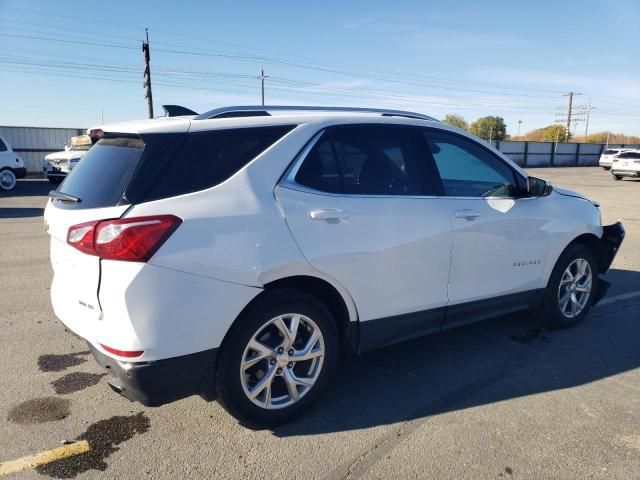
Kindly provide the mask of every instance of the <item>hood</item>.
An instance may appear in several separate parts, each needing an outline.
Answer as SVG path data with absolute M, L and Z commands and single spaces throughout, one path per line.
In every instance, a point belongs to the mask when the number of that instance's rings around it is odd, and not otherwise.
M 571 190 L 566 189 L 553 186 L 553 190 L 558 193 L 565 196 L 573 197 L 588 200 L 585 196 L 581 194 Z
M 73 158 L 82 158 L 88 151 L 78 150 L 74 151 L 73 149 L 69 151 L 62 151 L 53 153 L 46 156 L 45 157 L 46 160 L 69 160 Z
M 577 198 L 585 200 L 591 203 L 597 207 L 599 207 L 599 203 L 595 201 L 590 199 L 579 193 L 574 191 L 562 188 L 557 187 L 553 186 L 553 191 L 565 196 Z

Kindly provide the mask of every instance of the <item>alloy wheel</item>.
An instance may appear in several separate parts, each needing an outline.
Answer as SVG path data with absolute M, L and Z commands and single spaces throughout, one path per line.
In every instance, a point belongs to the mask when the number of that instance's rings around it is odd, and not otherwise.
M 562 275 L 558 291 L 558 305 L 561 312 L 566 318 L 573 318 L 579 315 L 585 308 L 588 302 L 592 288 L 593 276 L 590 264 L 586 259 L 581 258 L 577 258 L 570 263 Z
M 277 316 L 264 324 L 253 336 L 245 348 L 240 365 L 241 384 L 245 394 L 252 403 L 262 408 L 270 410 L 285 408 L 295 404 L 311 390 L 320 375 L 325 358 L 325 344 L 322 332 L 316 323 L 308 317 L 300 314 L 292 313 Z

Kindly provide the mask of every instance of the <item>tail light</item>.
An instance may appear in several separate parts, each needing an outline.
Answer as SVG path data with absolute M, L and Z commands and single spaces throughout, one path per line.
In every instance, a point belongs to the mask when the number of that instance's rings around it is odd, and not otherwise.
M 98 256 L 102 259 L 147 262 L 183 221 L 179 218 L 172 215 L 159 215 L 155 216 L 137 217 L 88 222 L 72 226 L 68 229 L 67 240 L 68 244 L 87 254 Z

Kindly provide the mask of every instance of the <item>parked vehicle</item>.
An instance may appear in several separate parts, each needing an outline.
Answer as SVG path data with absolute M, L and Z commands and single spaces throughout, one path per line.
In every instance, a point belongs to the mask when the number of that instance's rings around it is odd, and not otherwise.
M 65 150 L 47 155 L 44 159 L 43 164 L 43 172 L 51 184 L 60 184 L 84 156 L 92 145 L 90 137 L 87 134 L 70 138 L 68 143 L 65 146 Z
M 14 152 L 11 146 L 4 138 L 0 136 L 0 189 L 5 191 L 12 190 L 17 185 L 17 179 L 26 177 L 26 168 L 23 160 L 18 154 Z
M 615 157 L 617 157 L 620 153 L 631 150 L 633 149 L 621 148 L 606 148 L 602 153 L 599 159 L 599 165 L 605 170 L 610 170 Z
M 620 153 L 614 158 L 611 169 L 612 176 L 614 180 L 620 180 L 624 177 L 640 177 L 640 150 L 630 150 Z
M 532 176 L 484 141 L 421 114 L 385 110 L 307 107 L 231 107 L 214 110 L 192 118 L 165 118 L 105 126 L 92 132 L 100 138 L 49 201 L 45 213 L 54 273 L 51 295 L 54 312 L 66 327 L 87 341 L 97 361 L 115 377 L 111 387 L 125 397 L 153 406 L 195 394 L 218 401 L 243 424 L 255 428 L 277 425 L 299 414 L 316 401 L 331 379 L 343 354 L 358 353 L 498 315 L 535 309 L 552 327 L 571 327 L 580 322 L 603 293 L 597 276 L 608 269 L 625 235 L 621 223 L 603 227 L 597 203 Z

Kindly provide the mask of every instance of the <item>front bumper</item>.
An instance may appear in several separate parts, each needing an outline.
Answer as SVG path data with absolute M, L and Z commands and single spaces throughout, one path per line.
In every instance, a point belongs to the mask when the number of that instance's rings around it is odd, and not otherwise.
M 625 230 L 622 222 L 619 221 L 614 224 L 605 226 L 603 228 L 603 234 L 601 239 L 603 247 L 602 257 L 600 262 L 601 272 L 603 273 L 607 271 L 611 265 L 625 237 Z
M 121 362 L 106 355 L 89 343 L 89 347 L 96 361 L 111 374 L 114 378 L 109 384 L 113 390 L 130 400 L 139 402 L 146 406 L 158 406 L 193 395 L 199 395 L 209 400 L 215 397 L 214 379 L 215 371 L 215 365 L 218 349 L 213 349 L 188 355 L 150 362 Z

